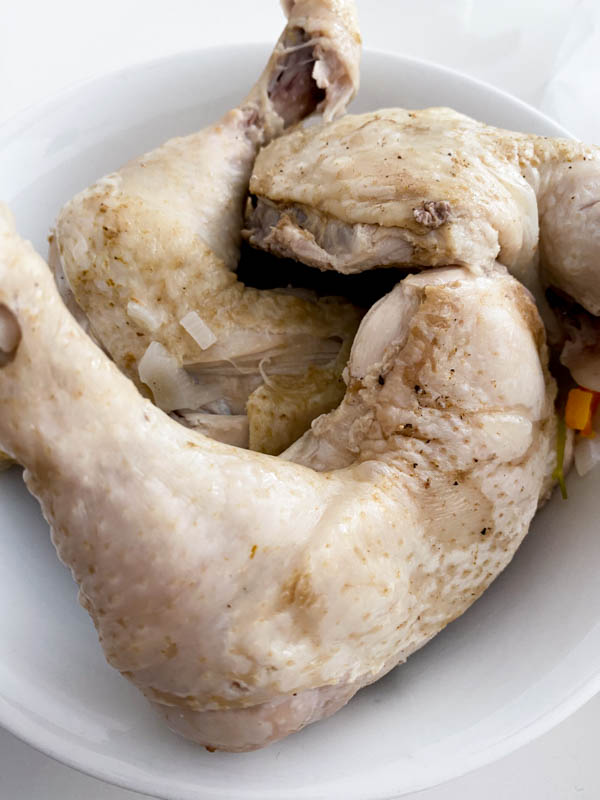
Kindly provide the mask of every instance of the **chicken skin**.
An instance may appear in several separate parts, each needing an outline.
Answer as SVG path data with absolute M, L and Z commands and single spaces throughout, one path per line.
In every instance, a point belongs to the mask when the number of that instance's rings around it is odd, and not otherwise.
M 25 480 L 51 526 L 54 546 L 80 586 L 80 600 L 93 619 L 107 660 L 146 695 L 172 729 L 206 746 L 236 751 L 261 747 L 335 711 L 361 688 L 401 662 L 465 610 L 509 562 L 529 526 L 545 487 L 553 448 L 555 384 L 549 373 L 543 327 L 529 293 L 500 266 L 478 275 L 465 269 L 430 270 L 404 280 L 367 313 L 354 340 L 346 374 L 346 394 L 339 408 L 319 418 L 282 459 L 219 443 L 179 424 L 146 399 L 80 327 L 64 306 L 46 263 L 15 232 L 8 213 L 0 210 L 0 446 L 25 466 Z
M 119 367 L 164 410 L 177 413 L 179 419 L 218 438 L 244 446 L 259 446 L 268 452 L 279 452 L 308 427 L 312 418 L 305 409 L 307 397 L 323 398 L 309 413 L 321 413 L 336 406 L 344 392 L 318 391 L 324 385 L 340 386 L 340 350 L 351 343 L 361 315 L 350 303 L 334 298 L 310 299 L 279 291 L 260 291 L 244 286 L 236 277 L 243 206 L 252 167 L 258 148 L 317 109 L 328 120 L 342 113 L 357 89 L 360 45 L 353 0 L 287 0 L 284 5 L 289 21 L 262 76 L 241 105 L 204 130 L 172 141 L 134 160 L 77 195 L 61 210 L 51 244 L 50 261 L 70 309 Z M 303 396 L 286 394 L 289 428 L 280 417 L 275 438 L 264 428 L 282 391 L 281 381 L 274 394 L 265 376 L 297 376 L 307 385 Z M 260 392 L 246 408 L 248 399 L 258 387 Z

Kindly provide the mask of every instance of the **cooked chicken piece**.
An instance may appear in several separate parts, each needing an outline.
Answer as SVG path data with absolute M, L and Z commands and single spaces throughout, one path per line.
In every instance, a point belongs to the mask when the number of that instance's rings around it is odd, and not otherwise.
M 256 161 L 249 189 L 254 197 L 248 208 L 246 234 L 252 244 L 320 268 L 352 272 L 380 265 L 418 266 L 465 265 L 473 269 L 490 268 L 497 259 L 530 288 L 536 289 L 539 255 L 543 282 L 562 289 L 593 314 L 600 315 L 600 283 L 597 263 L 600 256 L 600 148 L 570 141 L 511 132 L 486 126 L 446 107 L 412 111 L 392 109 L 343 118 L 331 124 L 294 131 L 262 150 Z
M 136 159 L 77 195 L 60 213 L 49 257 L 68 305 L 89 332 L 130 378 L 151 388 L 155 402 L 166 411 L 211 411 L 216 401 L 221 413 L 244 416 L 247 397 L 263 383 L 264 374 L 307 375 L 307 369 L 332 365 L 343 342 L 352 340 L 361 316 L 349 303 L 332 299 L 313 302 L 289 295 L 247 288 L 236 279 L 243 205 L 257 148 L 317 109 L 328 119 L 342 112 L 357 89 L 360 39 L 352 0 L 289 0 L 284 4 L 290 19 L 263 74 L 244 102 L 216 123 L 196 134 L 173 140 Z M 213 434 L 230 440 L 240 434 L 239 420 L 231 420 L 231 427 L 223 421 L 208 426 Z M 282 437 L 285 446 L 295 439 L 294 421 L 290 419 L 291 433 Z M 319 406 L 318 414 L 333 406 Z
M 298 463 L 228 446 L 180 426 L 147 400 L 88 337 L 64 307 L 45 264 L 3 218 L 0 227 L 0 307 L 11 325 L 0 370 L 0 444 L 26 467 L 25 482 L 41 504 L 59 554 L 80 585 L 80 599 L 95 623 L 107 660 L 141 689 L 174 730 L 215 749 L 242 750 L 257 748 L 334 712 L 354 694 L 411 654 L 469 606 L 509 562 L 530 524 L 547 474 L 554 428 L 554 383 L 547 370 L 543 328 L 528 292 L 502 269 L 478 277 L 464 269 L 434 270 L 405 280 L 368 312 L 353 343 L 345 398 L 337 410 L 319 419 L 288 455 Z

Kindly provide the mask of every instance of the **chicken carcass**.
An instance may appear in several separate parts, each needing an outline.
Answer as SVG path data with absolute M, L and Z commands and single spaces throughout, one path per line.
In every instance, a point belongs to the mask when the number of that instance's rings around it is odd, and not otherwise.
M 264 376 L 297 375 L 309 384 L 303 397 L 287 395 L 289 431 L 280 415 L 276 448 L 282 449 L 310 424 L 304 401 L 315 393 L 308 378 L 338 386 L 339 370 L 336 360 L 342 345 L 351 343 L 361 315 L 348 302 L 332 299 L 311 300 L 275 291 L 257 291 L 236 280 L 243 206 L 253 162 L 259 147 L 317 109 L 329 120 L 343 111 L 357 89 L 360 45 L 353 0 L 286 0 L 284 7 L 290 19 L 263 74 L 243 103 L 210 127 L 192 135 L 174 139 L 136 159 L 77 195 L 61 210 L 51 245 L 50 260 L 71 310 L 120 367 L 139 386 L 149 386 L 159 407 L 179 414 L 179 418 L 216 436 L 246 446 L 256 441 L 271 453 L 275 445 L 260 423 L 273 417 L 276 400 Z M 337 391 L 333 403 L 321 392 L 325 403 L 310 412 L 320 413 L 335 406 L 344 394 Z M 247 397 L 260 386 L 262 392 L 250 405 L 250 419 L 245 421 Z M 207 412 L 225 413 L 232 416 L 224 421 Z
M 261 150 L 252 174 L 245 234 L 252 244 L 322 269 L 354 272 L 381 265 L 430 267 L 454 264 L 477 268 L 490 268 L 497 259 L 532 290 L 539 286 L 538 269 L 543 282 L 561 289 L 594 315 L 600 315 L 600 283 L 597 264 L 600 256 L 600 148 L 571 141 L 511 132 L 490 127 L 446 107 L 420 110 L 387 109 L 361 115 L 350 115 L 329 124 L 293 132 Z
M 51 526 L 54 545 L 80 586 L 80 599 L 95 623 L 107 660 L 145 694 L 174 730 L 214 749 L 245 750 L 265 745 L 337 710 L 361 687 L 377 679 L 460 615 L 507 565 L 528 528 L 544 488 L 552 455 L 554 382 L 548 372 L 543 328 L 529 293 L 501 267 L 480 276 L 461 268 L 433 270 L 406 279 L 368 312 L 354 341 L 348 367 L 346 396 L 338 409 L 320 418 L 284 459 L 231 447 L 179 425 L 141 395 L 67 312 L 44 261 L 16 235 L 7 213 L 0 213 L 0 307 L 3 324 L 0 369 L 0 444 L 26 467 L 25 479 Z

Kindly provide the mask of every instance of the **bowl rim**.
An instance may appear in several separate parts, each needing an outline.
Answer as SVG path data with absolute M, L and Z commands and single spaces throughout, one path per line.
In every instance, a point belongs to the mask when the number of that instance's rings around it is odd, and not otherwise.
M 0 726 L 25 743 L 58 762 L 89 776 L 125 789 L 171 800 L 191 800 L 198 797 L 197 790 L 193 793 L 184 787 L 168 786 L 168 781 L 157 782 L 156 777 L 150 778 L 140 769 L 129 763 L 126 775 L 112 757 L 96 753 L 91 758 L 88 746 L 66 742 L 62 735 L 49 731 L 42 722 L 35 723 L 28 714 L 0 695 Z M 369 800 L 390 800 L 407 792 L 419 791 L 439 785 L 485 766 L 513 752 L 555 727 L 600 692 L 600 671 L 583 681 L 552 709 L 544 713 L 516 732 L 478 752 L 462 758 L 459 763 L 448 758 L 438 763 L 427 779 L 406 790 L 386 786 L 369 795 Z M 98 72 L 68 85 L 57 92 L 16 112 L 0 125 L 0 148 L 42 119 L 48 111 L 67 102 L 74 96 L 98 83 L 115 80 L 152 67 L 168 68 L 180 60 L 202 53 L 239 51 L 243 49 L 250 53 L 265 55 L 271 52 L 273 43 L 267 42 L 238 43 L 187 49 L 105 72 Z M 506 91 L 456 69 L 434 62 L 379 48 L 364 48 L 363 56 L 383 57 L 458 80 L 520 109 L 556 131 L 558 137 L 577 138 L 546 114 Z M 229 791 L 212 789 L 201 793 L 203 800 L 223 800 L 232 796 Z M 261 793 L 249 792 L 244 796 L 258 800 L 275 799 L 270 791 L 261 789 Z M 364 795 L 352 794 L 357 799 Z
M 0 146 L 26 128 L 49 108 L 67 100 L 73 94 L 100 81 L 117 79 L 137 70 L 162 65 L 203 52 L 235 50 L 242 48 L 263 54 L 272 52 L 272 43 L 265 41 L 229 44 L 216 44 L 200 48 L 191 48 L 139 62 L 104 72 L 100 71 L 80 80 L 71 82 L 42 100 L 29 104 L 11 115 L 0 124 Z M 468 83 L 507 101 L 560 131 L 560 135 L 566 138 L 577 139 L 573 134 L 547 114 L 507 91 L 479 78 L 475 77 L 455 68 L 433 61 L 399 53 L 383 48 L 375 48 L 363 47 L 362 56 L 382 56 L 446 74 Z

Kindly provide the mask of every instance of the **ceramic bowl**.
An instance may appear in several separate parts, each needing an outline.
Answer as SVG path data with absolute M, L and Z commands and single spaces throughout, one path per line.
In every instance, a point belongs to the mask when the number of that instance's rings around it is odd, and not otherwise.
M 238 755 L 211 753 L 171 734 L 151 710 L 141 695 L 105 663 L 92 623 L 77 602 L 77 590 L 68 571 L 58 561 L 37 504 L 25 491 L 18 468 L 0 477 L 0 722 L 16 735 L 55 758 L 102 779 L 152 795 L 180 800 L 307 800 L 339 798 L 358 800 L 395 797 L 446 780 L 508 753 L 566 717 L 600 688 L 600 552 L 598 472 L 569 480 L 569 501 L 556 496 L 537 516 L 527 538 L 511 564 L 472 609 L 379 683 L 366 689 L 338 714 L 262 751 Z M 84 84 L 20 116 L 0 130 L 0 191 L 15 213 L 20 230 L 45 254 L 47 233 L 61 205 L 90 182 L 171 136 L 192 132 L 239 102 L 266 61 L 269 46 L 206 49 L 142 65 Z M 448 105 L 493 125 L 548 135 L 567 135 L 558 125 L 516 99 L 442 67 L 368 50 L 364 55 L 361 90 L 352 110 L 363 111 L 389 106 Z

